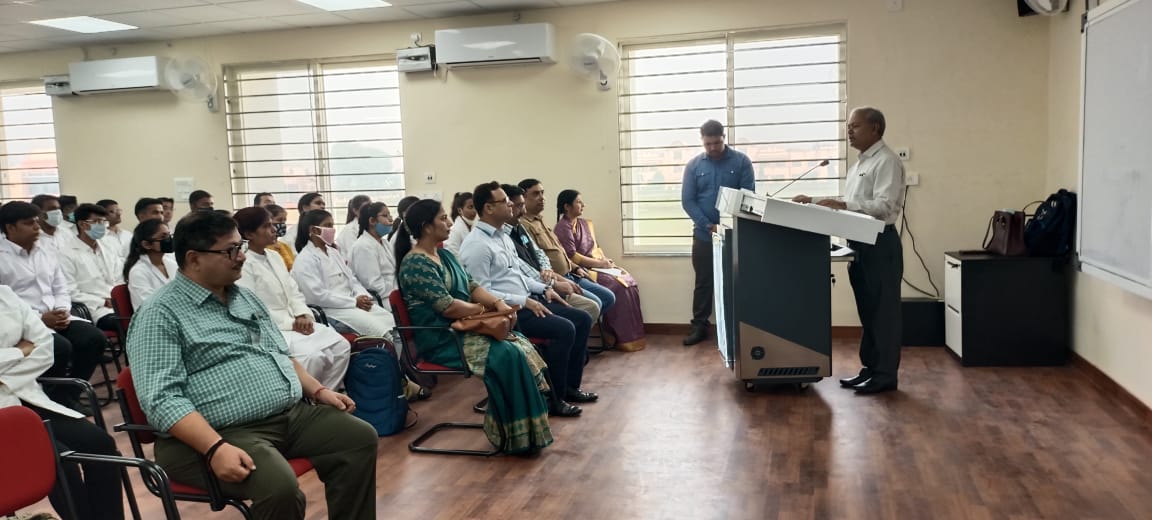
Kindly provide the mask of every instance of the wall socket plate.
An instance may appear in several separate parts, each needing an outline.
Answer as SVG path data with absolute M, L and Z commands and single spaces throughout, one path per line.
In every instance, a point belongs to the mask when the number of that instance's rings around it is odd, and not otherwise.
M 919 172 L 908 172 L 905 176 L 905 186 L 915 186 L 919 185 L 920 181 L 920 176 Z
M 436 176 L 435 172 L 424 172 L 425 184 L 436 184 Z
M 895 152 L 902 161 L 908 161 L 911 157 L 911 153 L 909 147 L 900 147 L 894 149 Z
M 892 12 L 897 12 L 902 11 L 903 7 L 903 0 L 886 0 L 886 5 L 887 11 Z

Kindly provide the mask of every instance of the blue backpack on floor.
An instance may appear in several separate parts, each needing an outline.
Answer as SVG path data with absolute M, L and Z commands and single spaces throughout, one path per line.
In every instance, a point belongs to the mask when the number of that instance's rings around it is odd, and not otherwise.
M 353 354 L 344 381 L 346 391 L 356 404 L 353 415 L 371 424 L 380 436 L 394 435 L 404 429 L 408 411 L 408 404 L 404 394 L 404 385 L 398 361 L 392 351 L 385 347 L 373 347 Z

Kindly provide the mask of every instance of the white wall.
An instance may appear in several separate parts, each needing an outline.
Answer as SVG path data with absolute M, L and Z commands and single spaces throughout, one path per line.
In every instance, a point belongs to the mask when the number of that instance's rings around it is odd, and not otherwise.
M 1146 404 L 1152 405 L 1152 380 L 1148 376 L 1148 368 L 1152 366 L 1152 302 L 1087 275 L 1076 273 L 1074 282 L 1073 337 L 1075 351 Z M 1053 18 L 1050 23 L 1049 144 L 1047 185 L 1050 192 L 1062 188 L 1077 189 L 1079 176 L 1079 141 L 1081 53 L 1080 16 L 1083 11 L 1083 4 L 1073 3 L 1073 12 Z
M 988 217 L 995 208 L 1020 206 L 1045 194 L 1049 24 L 1042 19 L 1017 17 L 1013 3 L 1000 0 L 906 0 L 903 12 L 889 13 L 881 0 L 638 0 L 581 7 L 523 12 L 525 22 L 546 21 L 555 24 L 561 48 L 575 32 L 595 32 L 617 40 L 700 32 L 835 22 L 847 23 L 848 105 L 876 105 L 888 114 L 888 143 L 914 150 L 907 169 L 921 173 L 922 183 L 909 196 L 908 211 L 921 252 L 942 290 L 942 253 L 947 250 L 978 247 Z M 437 190 L 449 194 L 493 177 L 509 182 L 530 176 L 542 179 L 551 193 L 570 186 L 583 192 L 602 245 L 613 258 L 621 257 L 621 221 L 618 175 L 617 98 L 576 80 L 563 65 L 451 72 L 445 82 L 419 75 L 402 81 L 405 157 L 410 192 L 429 191 L 419 174 L 437 171 Z M 109 196 L 124 200 L 173 192 L 171 177 L 193 177 L 222 202 L 229 190 L 224 118 L 162 92 L 61 99 L 55 109 L 62 190 L 90 200 Z M 284 31 L 88 50 L 88 57 L 196 54 L 218 64 L 381 54 L 408 45 L 408 34 L 417 30 L 430 37 L 436 28 L 509 23 L 507 14 L 475 17 Z M 686 323 L 690 317 L 691 267 L 687 257 L 632 257 L 622 260 L 641 280 L 645 320 L 651 323 Z M 78 50 L 0 55 L 0 80 L 25 79 L 62 71 L 85 54 Z M 834 324 L 857 324 L 845 270 L 838 268 L 841 283 L 834 291 Z M 915 282 L 927 287 L 924 273 L 906 245 L 906 274 Z

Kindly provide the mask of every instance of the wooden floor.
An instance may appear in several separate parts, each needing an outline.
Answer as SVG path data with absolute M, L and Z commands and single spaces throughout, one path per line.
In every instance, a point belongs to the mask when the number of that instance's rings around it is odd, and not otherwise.
M 829 378 L 803 391 L 779 389 L 750 393 L 724 368 L 712 342 L 685 349 L 673 336 L 650 336 L 648 350 L 632 354 L 608 353 L 594 357 L 587 369 L 585 388 L 601 393 L 601 402 L 585 406 L 584 417 L 551 421 L 556 442 L 536 458 L 485 458 L 411 454 L 405 444 L 436 421 L 477 421 L 470 408 L 483 391 L 477 380 L 442 379 L 432 399 L 415 405 L 421 420 L 414 430 L 380 440 L 377 480 L 378 518 L 394 519 L 523 518 L 550 519 L 758 519 L 779 518 L 854 519 L 1152 518 L 1152 429 L 1114 403 L 1077 368 L 964 368 L 942 348 L 905 348 L 899 392 L 857 397 Z M 326 518 L 323 487 L 313 473 L 302 478 L 311 520 Z M 833 367 L 838 377 L 858 370 L 853 341 L 837 341 Z M 241 518 L 232 511 L 211 514 L 205 505 L 182 504 L 182 518 Z M 159 505 L 136 480 L 145 518 L 161 518 Z M 444 440 L 484 448 L 482 437 L 475 432 Z M 120 419 L 113 405 L 104 410 L 111 423 Z M 45 502 L 28 511 L 46 510 Z

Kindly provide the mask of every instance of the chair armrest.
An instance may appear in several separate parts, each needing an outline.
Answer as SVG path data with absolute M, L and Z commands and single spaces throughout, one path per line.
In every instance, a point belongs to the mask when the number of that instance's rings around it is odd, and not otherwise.
M 368 292 L 382 308 L 388 308 L 384 304 L 384 300 L 380 294 L 373 290 L 369 289 Z
M 312 312 L 315 321 L 326 326 L 331 326 L 325 313 L 320 307 L 312 305 L 307 305 Z
M 465 372 L 465 377 L 470 377 L 474 374 L 467 363 L 461 336 L 459 333 L 450 327 L 440 326 L 396 326 L 395 329 L 399 332 L 405 331 L 426 330 L 437 330 L 450 332 L 452 336 L 462 363 L 463 369 Z M 402 343 L 408 342 L 404 334 L 400 333 L 399 338 Z M 415 367 L 415 360 L 408 360 L 409 365 Z M 406 358 L 409 349 L 405 347 L 403 351 Z
M 87 397 L 94 421 L 98 427 L 107 432 L 107 427 L 94 389 L 88 381 L 76 378 L 41 377 L 36 380 L 43 386 L 71 386 L 80 388 L 82 393 Z
M 71 314 L 77 317 L 85 319 L 91 322 L 92 320 L 92 316 L 90 310 L 86 305 L 80 302 L 74 301 L 72 303 Z
M 161 498 L 167 519 L 180 519 L 178 510 L 171 489 L 171 482 L 165 471 L 155 462 L 140 458 L 82 453 L 71 451 L 67 451 L 60 454 L 61 461 L 73 463 L 90 463 L 115 465 L 123 467 L 134 467 L 140 469 L 142 479 L 147 487 L 155 494 Z

